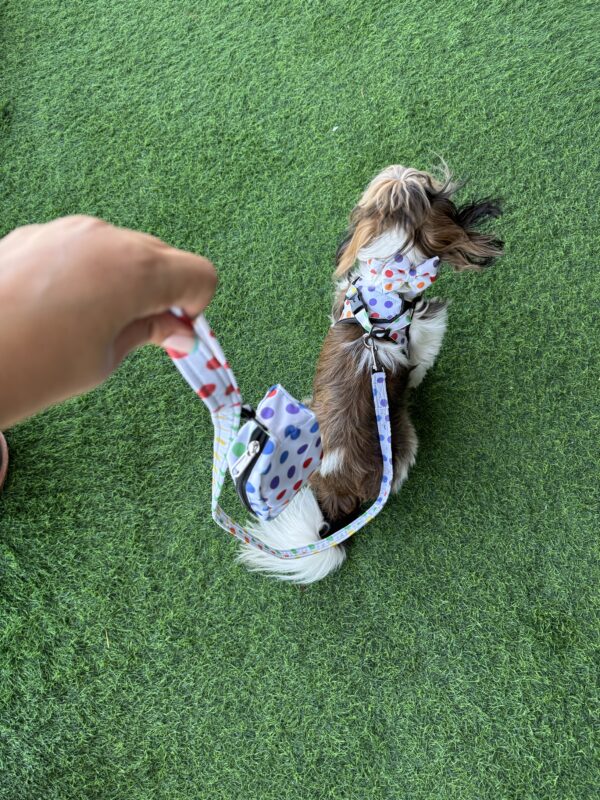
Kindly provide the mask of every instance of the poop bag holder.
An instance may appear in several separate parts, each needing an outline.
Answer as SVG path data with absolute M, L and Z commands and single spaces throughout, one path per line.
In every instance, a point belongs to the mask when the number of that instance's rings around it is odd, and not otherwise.
M 313 412 L 297 401 L 279 384 L 270 388 L 254 413 L 247 405 L 242 410 L 242 416 L 251 417 L 240 429 L 228 452 L 228 466 L 239 497 L 246 508 L 261 520 L 272 520 L 282 511 L 319 466 L 323 455 L 318 423 Z

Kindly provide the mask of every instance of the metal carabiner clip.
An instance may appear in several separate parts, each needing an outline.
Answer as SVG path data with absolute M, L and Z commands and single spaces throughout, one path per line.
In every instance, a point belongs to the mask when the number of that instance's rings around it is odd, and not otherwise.
M 377 348 L 375 344 L 372 334 L 368 332 L 363 335 L 363 342 L 366 348 L 370 351 L 371 357 L 371 364 L 373 372 L 377 372 L 379 368 L 377 357 Z

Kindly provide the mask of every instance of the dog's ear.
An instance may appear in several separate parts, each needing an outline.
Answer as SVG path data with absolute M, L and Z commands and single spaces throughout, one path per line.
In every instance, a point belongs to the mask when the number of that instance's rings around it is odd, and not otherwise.
M 418 230 L 415 237 L 415 244 L 428 256 L 437 255 L 444 261 L 454 266 L 457 271 L 469 269 L 478 270 L 488 265 L 503 253 L 503 242 L 492 233 L 482 233 L 476 229 L 478 225 L 501 215 L 501 205 L 499 201 L 490 198 L 474 201 L 458 207 L 451 201 L 449 193 L 443 191 L 431 195 L 431 210 L 422 226 Z

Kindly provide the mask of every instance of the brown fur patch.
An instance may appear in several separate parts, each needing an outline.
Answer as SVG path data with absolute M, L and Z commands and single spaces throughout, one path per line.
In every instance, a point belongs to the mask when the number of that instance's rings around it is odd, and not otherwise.
M 312 408 L 318 418 L 325 454 L 339 448 L 345 453 L 342 471 L 323 476 L 316 472 L 311 484 L 326 519 L 331 522 L 354 514 L 362 503 L 376 499 L 379 493 L 382 474 L 381 454 L 371 388 L 371 372 L 367 369 L 358 370 L 356 352 L 347 346 L 362 338 L 363 328 L 354 324 L 344 323 L 333 326 L 326 337 L 319 360 L 314 381 Z M 401 432 L 406 411 L 405 400 L 408 376 L 407 368 L 401 368 L 386 375 L 392 433 L 392 450 L 395 463 L 403 447 Z

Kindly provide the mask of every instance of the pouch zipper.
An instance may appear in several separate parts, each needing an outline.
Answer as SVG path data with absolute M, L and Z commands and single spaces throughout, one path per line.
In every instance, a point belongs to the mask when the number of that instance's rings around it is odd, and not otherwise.
M 236 490 L 241 501 L 250 513 L 255 514 L 249 502 L 245 486 L 247 480 L 268 439 L 268 433 L 261 426 L 257 425 L 251 436 L 247 446 L 246 452 L 236 461 L 232 468 L 232 475 L 234 479 Z

